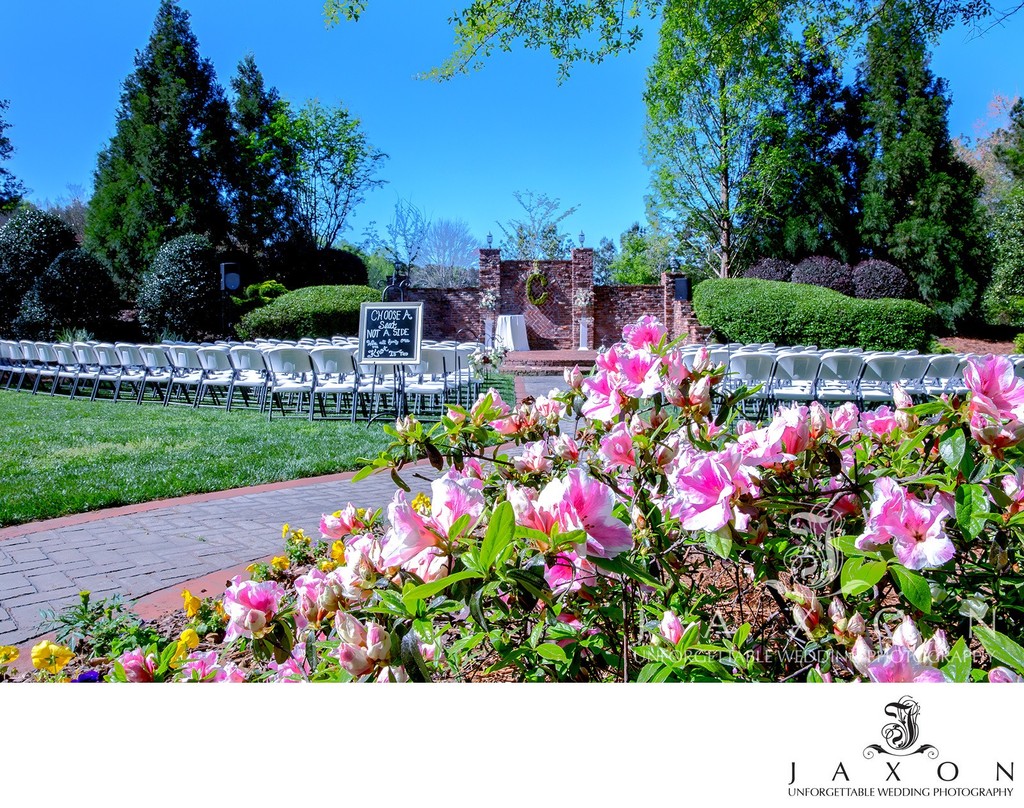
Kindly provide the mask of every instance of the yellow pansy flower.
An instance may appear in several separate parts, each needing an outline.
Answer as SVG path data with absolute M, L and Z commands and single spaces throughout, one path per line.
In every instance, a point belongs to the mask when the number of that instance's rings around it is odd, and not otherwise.
M 199 646 L 199 636 L 195 630 L 188 628 L 181 632 L 179 638 L 179 642 L 184 643 L 189 650 L 193 650 Z
M 284 556 L 272 557 L 271 564 L 275 570 L 282 571 L 287 570 L 290 566 L 290 561 L 288 557 Z
M 340 563 L 344 563 L 345 559 L 345 546 L 343 540 L 335 540 L 332 545 L 330 555 L 333 560 Z
M 200 599 L 193 595 L 189 590 L 185 589 L 181 594 L 184 604 L 184 608 L 187 618 L 191 619 L 197 615 L 201 605 Z
M 31 656 L 33 666 L 38 670 L 56 674 L 63 669 L 74 656 L 70 649 L 53 643 L 46 639 L 32 647 Z
M 321 571 L 326 572 L 330 572 L 337 569 L 338 565 L 335 561 L 327 559 L 319 561 L 318 567 Z
M 290 525 L 286 522 L 282 527 L 282 538 L 287 538 L 288 532 L 289 534 Z
M 19 657 L 19 652 L 17 648 L 13 646 L 0 646 L 0 665 L 5 665 L 16 661 Z

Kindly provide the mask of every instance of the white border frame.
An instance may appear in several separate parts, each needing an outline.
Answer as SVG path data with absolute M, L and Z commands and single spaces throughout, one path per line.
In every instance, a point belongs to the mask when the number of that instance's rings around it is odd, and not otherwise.
M 420 360 L 423 323 L 423 302 L 362 302 L 360 308 L 359 333 L 359 353 L 358 362 L 362 364 L 393 365 L 419 364 Z M 389 358 L 369 358 L 365 357 L 366 324 L 367 312 L 371 309 L 410 309 L 417 312 L 414 340 L 414 355 L 413 359 L 403 358 L 399 359 Z

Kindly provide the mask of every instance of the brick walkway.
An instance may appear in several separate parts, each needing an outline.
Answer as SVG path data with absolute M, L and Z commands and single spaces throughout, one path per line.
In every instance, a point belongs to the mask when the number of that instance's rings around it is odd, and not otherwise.
M 394 497 L 395 486 L 388 474 L 375 475 L 356 484 L 347 473 L 125 507 L 0 529 L 0 645 L 15 645 L 42 634 L 40 610 L 61 608 L 77 601 L 79 591 L 89 589 L 97 598 L 119 593 L 132 600 L 213 573 L 265 558 L 282 550 L 281 525 L 287 522 L 316 536 L 321 514 L 339 509 L 350 501 L 361 507 L 382 507 Z M 544 395 L 554 386 L 563 386 L 561 377 L 534 377 L 520 381 L 519 395 Z M 403 476 L 415 492 L 427 490 L 435 472 L 427 465 L 405 469 Z

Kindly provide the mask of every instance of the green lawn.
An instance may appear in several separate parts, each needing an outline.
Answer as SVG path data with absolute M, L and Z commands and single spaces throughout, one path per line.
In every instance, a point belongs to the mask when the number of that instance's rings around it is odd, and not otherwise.
M 270 423 L 256 412 L 212 410 L 88 401 L 0 391 L 0 525 L 9 525 L 106 507 L 330 473 L 356 468 L 358 457 L 373 456 L 389 442 L 379 427 L 345 422 L 276 418 Z
M 389 441 L 379 427 L 338 421 L 308 422 L 300 418 L 275 418 L 271 423 L 254 411 L 195 410 L 185 407 L 78 400 L 0 390 L 0 526 L 15 524 L 125 504 L 318 475 L 358 468 L 358 458 L 375 456 Z M 513 377 L 501 374 L 488 380 L 510 403 L 515 401 Z

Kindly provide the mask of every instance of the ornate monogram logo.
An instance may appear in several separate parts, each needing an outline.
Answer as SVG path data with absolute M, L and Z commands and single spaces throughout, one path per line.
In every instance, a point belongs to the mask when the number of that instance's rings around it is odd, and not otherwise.
M 879 754 L 902 757 L 917 754 L 924 754 L 931 759 L 937 759 L 940 750 L 930 744 L 922 744 L 914 748 L 920 733 L 917 721 L 921 709 L 916 701 L 907 695 L 897 701 L 886 704 L 885 713 L 895 720 L 885 725 L 880 732 L 888 749 L 876 743 L 868 746 L 863 751 L 864 757 L 870 759 Z

